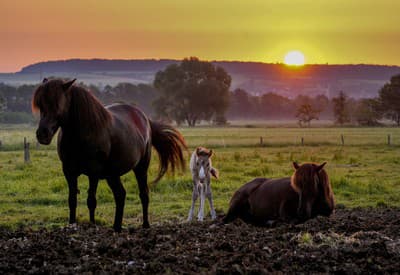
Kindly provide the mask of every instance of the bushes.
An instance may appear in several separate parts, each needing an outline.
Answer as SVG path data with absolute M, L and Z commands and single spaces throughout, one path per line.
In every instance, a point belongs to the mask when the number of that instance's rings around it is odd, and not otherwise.
M 0 113 L 0 123 L 13 124 L 17 124 L 32 123 L 34 120 L 32 114 L 23 112 L 3 112 L 5 113 Z

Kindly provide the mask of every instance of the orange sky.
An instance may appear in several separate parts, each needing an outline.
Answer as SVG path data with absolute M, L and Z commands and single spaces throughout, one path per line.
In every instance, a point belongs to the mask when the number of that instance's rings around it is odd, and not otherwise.
M 19 71 L 23 66 L 40 61 L 74 58 L 119 58 L 123 59 L 146 58 L 168 58 L 181 59 L 188 56 L 197 56 L 202 59 L 211 60 L 236 60 L 270 62 L 282 62 L 285 53 L 290 50 L 300 50 L 305 54 L 307 63 L 364 63 L 400 65 L 400 55 L 397 50 L 400 43 L 400 1 L 386 0 L 259 0 L 255 1 L 213 0 L 191 1 L 185 0 L 145 1 L 123 0 L 70 0 L 66 1 L 34 0 L 0 0 L 0 72 L 10 72 Z

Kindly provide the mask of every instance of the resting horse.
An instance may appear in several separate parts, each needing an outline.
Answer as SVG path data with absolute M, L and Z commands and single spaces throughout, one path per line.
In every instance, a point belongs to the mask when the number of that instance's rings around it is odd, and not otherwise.
M 40 122 L 36 133 L 38 141 L 42 144 L 48 145 L 59 128 L 58 141 L 58 153 L 62 163 L 62 168 L 69 187 L 69 196 L 68 200 L 70 213 L 69 223 L 76 223 L 77 192 L 77 177 L 82 174 L 89 176 L 89 186 L 87 204 L 90 215 L 90 221 L 94 223 L 94 216 L 96 205 L 96 192 L 99 179 L 106 179 L 113 193 L 116 205 L 115 217 L 113 226 L 115 231 L 121 231 L 126 192 L 119 177 L 132 169 L 135 173 L 138 184 L 143 213 L 143 227 L 149 227 L 148 214 L 149 199 L 147 181 L 147 173 L 151 156 L 151 149 L 153 145 L 160 156 L 160 169 L 156 181 L 160 179 L 171 166 L 172 170 L 177 166 L 184 168 L 184 161 L 182 149 L 186 147 L 183 137 L 177 130 L 170 126 L 154 122 L 148 119 L 143 112 L 133 106 L 122 104 L 112 105 L 106 108 L 87 90 L 73 85 L 74 81 L 50 80 L 44 79 L 42 84 L 35 91 L 32 102 L 33 111 L 40 111 Z
M 233 196 L 230 202 L 230 207 L 227 214 L 224 218 L 225 223 L 230 222 L 239 217 L 246 222 L 259 225 L 265 225 L 276 220 L 293 223 L 302 222 L 318 215 L 328 216 L 333 212 L 335 204 L 334 200 L 334 196 L 327 173 L 323 168 L 326 163 L 319 165 L 312 163 L 306 163 L 300 166 L 295 161 L 293 164 L 295 171 L 292 177 L 276 179 L 257 178 L 247 183 L 238 189 Z

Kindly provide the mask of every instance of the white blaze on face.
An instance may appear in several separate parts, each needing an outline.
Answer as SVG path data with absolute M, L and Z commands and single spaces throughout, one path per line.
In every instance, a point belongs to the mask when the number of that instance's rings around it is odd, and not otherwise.
M 203 167 L 204 166 L 201 166 L 199 172 L 199 176 L 200 180 L 204 180 L 206 175 L 205 176 L 205 171 Z

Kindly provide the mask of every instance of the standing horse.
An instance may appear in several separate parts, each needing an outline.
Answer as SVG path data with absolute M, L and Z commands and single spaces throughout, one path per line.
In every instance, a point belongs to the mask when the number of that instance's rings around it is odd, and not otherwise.
M 293 164 L 295 171 L 292 177 L 275 179 L 257 178 L 247 183 L 237 190 L 230 201 L 230 207 L 227 214 L 224 218 L 225 223 L 230 222 L 239 217 L 246 222 L 261 225 L 265 225 L 277 220 L 293 223 L 302 222 L 318 215 L 328 216 L 333 212 L 335 204 L 334 200 L 334 196 L 327 173 L 323 168 L 326 163 L 319 165 L 312 163 L 306 163 L 300 166 L 295 161 Z
M 186 148 L 185 142 L 181 134 L 173 127 L 151 121 L 137 108 L 133 106 L 122 104 L 111 105 L 106 108 L 87 90 L 73 85 L 74 81 L 50 80 L 44 79 L 42 84 L 35 91 L 32 102 L 33 111 L 40 111 L 40 122 L 36 133 L 38 141 L 42 144 L 48 145 L 59 128 L 57 152 L 62 163 L 62 168 L 69 187 L 69 223 L 76 223 L 77 192 L 77 177 L 82 174 L 89 176 L 89 186 L 87 202 L 91 222 L 95 223 L 96 193 L 99 179 L 105 179 L 113 193 L 116 205 L 115 217 L 113 227 L 115 231 L 120 232 L 122 223 L 126 192 L 119 177 L 133 169 L 139 188 L 143 214 L 143 227 L 149 227 L 148 214 L 149 194 L 148 196 L 147 173 L 151 156 L 151 149 L 153 145 L 160 156 L 160 167 L 156 182 L 160 179 L 170 167 L 174 170 L 176 166 L 184 167 L 184 160 L 182 148 Z
M 200 194 L 200 202 L 198 216 L 198 221 L 203 221 L 204 213 L 205 197 L 207 197 L 209 202 L 210 207 L 211 217 L 214 220 L 216 217 L 216 212 L 213 205 L 211 186 L 211 175 L 218 179 L 218 170 L 212 167 L 211 155 L 212 156 L 214 152 L 203 147 L 198 147 L 192 154 L 190 161 L 190 168 L 192 175 L 193 183 L 192 202 L 188 217 L 188 221 L 192 220 L 194 211 L 195 203 Z

